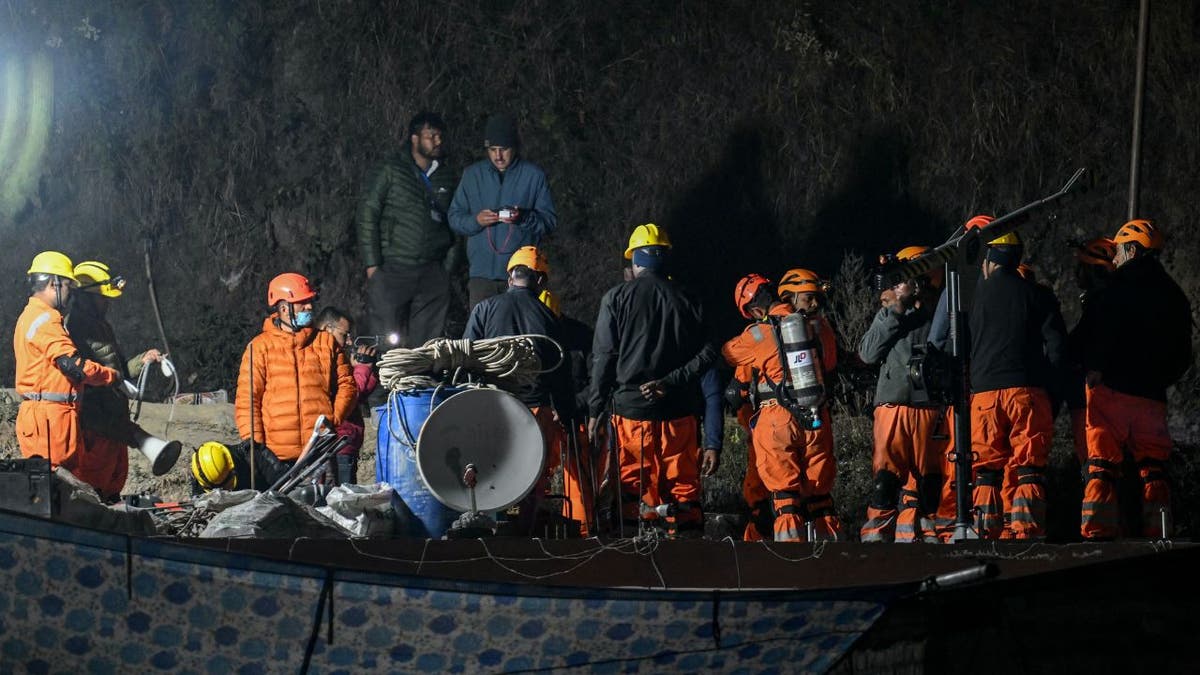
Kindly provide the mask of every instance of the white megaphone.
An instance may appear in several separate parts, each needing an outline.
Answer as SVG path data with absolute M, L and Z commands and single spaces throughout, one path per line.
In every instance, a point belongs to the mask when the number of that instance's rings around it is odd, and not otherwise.
M 153 476 L 161 476 L 170 471 L 178 460 L 182 447 L 180 441 L 169 441 L 149 435 L 143 431 L 135 434 L 134 440 L 137 448 L 151 463 Z

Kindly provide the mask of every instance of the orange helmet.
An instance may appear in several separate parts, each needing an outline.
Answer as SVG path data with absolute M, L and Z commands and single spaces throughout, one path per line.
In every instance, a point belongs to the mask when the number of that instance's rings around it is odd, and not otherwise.
M 1143 219 L 1136 219 L 1128 222 L 1119 229 L 1113 239 L 1114 244 L 1137 243 L 1147 250 L 1161 250 L 1164 244 L 1164 240 L 1157 227 L 1153 225 L 1152 221 Z
M 1075 256 L 1080 263 L 1101 267 L 1111 271 L 1115 269 L 1113 261 L 1116 253 L 1115 242 L 1107 238 L 1101 237 L 1086 242 L 1076 247 Z
M 929 251 L 929 247 L 927 246 L 914 245 L 903 248 L 896 255 L 896 259 L 902 261 L 912 260 Z
M 506 271 L 510 271 L 517 266 L 525 266 L 537 272 L 544 274 L 549 275 L 549 268 L 547 260 L 544 254 L 536 246 L 523 246 L 513 253 L 507 264 Z
M 1017 266 L 1017 274 L 1023 279 L 1032 283 L 1036 283 L 1037 281 L 1036 272 L 1033 267 L 1025 263 L 1022 263 Z
M 816 273 L 810 270 L 799 268 L 794 268 L 785 272 L 778 287 L 778 293 L 782 297 L 789 293 L 812 292 L 824 293 L 827 288 Z
M 758 293 L 762 288 L 770 286 L 771 282 L 770 280 L 757 273 L 751 273 L 744 277 L 736 284 L 734 296 L 736 306 L 743 317 L 748 319 L 752 318 L 750 314 L 745 308 L 748 303 L 755 298 Z
M 269 306 L 273 306 L 281 300 L 293 303 L 307 301 L 316 298 L 317 294 L 306 277 L 297 273 L 290 272 L 281 274 L 272 279 L 269 285 L 267 298 Z

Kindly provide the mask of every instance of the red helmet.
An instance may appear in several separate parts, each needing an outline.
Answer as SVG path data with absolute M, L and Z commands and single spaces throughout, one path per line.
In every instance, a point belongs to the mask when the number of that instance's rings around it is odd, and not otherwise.
M 269 285 L 267 298 L 269 306 L 273 306 L 281 300 L 293 303 L 304 302 L 316 298 L 317 294 L 306 277 L 297 273 L 282 273 L 272 279 Z
M 759 274 L 752 273 L 742 278 L 736 285 L 734 295 L 735 303 L 739 311 L 744 318 L 748 319 L 752 318 L 745 306 L 758 294 L 759 290 L 765 287 L 770 288 L 771 281 Z
M 963 227 L 968 230 L 985 227 L 993 222 L 995 218 L 989 215 L 976 215 L 968 220 Z

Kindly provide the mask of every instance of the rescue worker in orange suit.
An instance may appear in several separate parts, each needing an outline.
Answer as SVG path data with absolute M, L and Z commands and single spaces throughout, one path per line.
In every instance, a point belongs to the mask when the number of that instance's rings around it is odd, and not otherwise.
M 945 403 L 925 396 L 923 388 L 914 389 L 909 377 L 909 366 L 914 356 L 925 354 L 933 313 L 940 293 L 942 270 L 912 279 L 905 279 L 891 287 L 896 303 L 877 312 L 859 345 L 859 357 L 867 364 L 881 364 L 874 401 L 874 490 L 861 533 L 862 542 L 937 542 L 935 519 L 943 487 L 950 426 Z M 923 246 L 909 246 L 899 251 L 894 258 L 899 261 L 913 260 L 929 250 Z
M 59 252 L 47 251 L 36 255 L 26 273 L 31 295 L 16 324 L 13 343 L 16 364 L 15 389 L 22 399 L 15 424 L 19 448 L 24 457 L 45 457 L 56 467 L 62 467 L 88 484 L 103 484 L 111 472 L 107 457 L 90 457 L 83 442 L 79 419 L 79 396 L 83 386 L 120 386 L 127 395 L 136 391 L 136 387 L 122 379 L 118 371 L 82 357 L 63 326 L 63 316 L 75 282 L 73 265 L 68 257 Z
M 555 341 L 560 341 L 559 322 L 554 313 L 539 298 L 549 274 L 549 267 L 544 255 L 535 246 L 523 246 L 513 253 L 507 263 L 508 287 L 505 293 L 484 298 L 471 311 L 463 335 L 465 339 L 473 340 L 520 335 L 544 335 Z M 539 375 L 535 384 L 518 396 L 531 410 L 543 435 L 546 456 L 545 471 L 540 481 L 522 505 L 518 527 L 523 531 L 531 531 L 534 526 L 533 516 L 539 503 L 548 490 L 550 478 L 560 465 L 566 441 L 562 420 L 572 417 L 574 396 L 571 388 L 568 368 L 552 345 L 540 339 L 535 345 L 543 368 L 552 369 Z M 583 514 L 575 514 L 579 521 L 587 520 Z
M 631 235 L 625 255 L 632 263 L 633 279 L 611 288 L 601 299 L 592 349 L 592 390 L 589 404 L 588 435 L 594 447 L 603 447 L 604 428 L 598 423 L 611 401 L 618 456 L 622 517 L 627 521 L 661 525 L 665 521 L 668 532 L 687 537 L 703 529 L 700 476 L 713 475 L 719 462 L 719 454 L 709 449 L 700 458 L 696 397 L 701 376 L 716 362 L 717 352 L 704 337 L 701 305 L 677 283 L 668 278 L 667 266 L 671 243 L 666 233 L 653 223 L 638 226 Z
M 820 280 L 808 270 L 794 269 L 786 273 L 779 289 L 788 294 L 789 302 L 781 302 L 763 276 L 755 274 L 744 277 L 735 288 L 735 303 L 740 313 L 755 322 L 722 347 L 722 356 L 735 368 L 748 367 L 758 372 L 752 385 L 759 408 L 750 421 L 758 475 L 771 495 L 774 516 L 773 537 L 776 542 L 802 542 L 808 539 L 806 523 L 812 523 L 816 540 L 836 540 L 841 526 L 834 513 L 831 493 L 836 472 L 833 454 L 832 432 L 827 406 L 820 404 L 814 419 L 798 419 L 781 395 L 789 377 L 784 368 L 778 322 L 795 310 L 809 314 L 805 319 L 816 332 L 816 341 L 825 345 L 818 350 L 821 359 L 827 354 L 837 355 L 831 327 L 816 312 L 820 302 L 813 294 L 821 293 Z
M 242 357 L 235 403 L 235 416 L 240 436 L 247 445 L 253 436 L 255 468 L 254 488 L 265 490 L 287 471 L 300 456 L 320 416 L 324 416 L 330 428 L 335 428 L 350 417 L 357 400 L 356 386 L 346 354 L 329 332 L 316 329 L 313 324 L 313 306 L 317 293 L 305 277 L 296 273 L 283 273 L 272 279 L 268 288 L 267 301 L 273 312 L 264 320 L 262 332 L 250 341 Z
M 819 409 L 822 422 L 820 429 L 804 431 L 810 457 L 806 473 L 812 493 L 805 504 L 808 517 L 815 523 L 815 532 L 818 539 L 832 539 L 840 537 L 841 527 L 834 508 L 832 493 L 836 477 L 836 464 L 834 458 L 832 422 L 828 404 L 822 404 Z M 816 340 L 826 388 L 830 390 L 833 380 L 832 376 L 839 363 L 835 328 L 824 313 L 829 285 L 814 272 L 800 268 L 794 268 L 785 272 L 777 288 L 779 298 L 809 320 L 809 328 L 816 333 Z
M 743 541 L 752 542 L 773 538 L 774 529 L 771 494 L 763 482 L 757 468 L 757 455 L 753 438 L 751 420 L 756 410 L 757 398 L 752 395 L 752 385 L 758 377 L 756 370 L 749 366 L 737 366 L 725 392 L 725 402 L 746 435 L 747 462 L 742 485 L 742 491 L 746 512 L 746 524 L 743 530 Z
M 986 247 L 982 270 L 969 315 L 972 450 L 975 456 L 973 501 L 977 514 L 977 527 L 980 538 L 1040 539 L 1044 536 L 1046 504 L 1045 471 L 1053 435 L 1053 418 L 1047 386 L 1052 385 L 1062 364 L 1066 331 L 1056 303 L 1034 284 L 1020 277 L 1017 271 L 1024 247 L 1015 231 L 991 240 Z M 1004 471 L 1011 460 L 1016 479 L 1010 506 L 1002 493 Z M 993 220 L 990 216 L 976 216 L 967 222 L 966 229 L 983 228 Z
M 1085 466 L 1087 459 L 1087 449 L 1085 423 L 1086 399 L 1085 373 L 1083 369 L 1082 358 L 1085 337 L 1080 330 L 1085 326 L 1080 320 L 1068 334 L 1068 365 L 1064 386 L 1064 398 L 1070 414 L 1073 444 L 1077 460 L 1081 468 Z M 1101 237 L 1073 246 L 1076 263 L 1074 276 L 1080 292 L 1079 301 L 1082 314 L 1086 316 L 1091 297 L 1107 286 L 1115 267 L 1113 262 L 1116 252 L 1115 242 L 1106 237 Z
M 1176 383 L 1192 363 L 1191 305 L 1179 286 L 1164 269 L 1158 258 L 1165 244 L 1161 232 L 1151 221 L 1138 219 L 1124 224 L 1113 238 L 1116 248 L 1114 271 L 1108 287 L 1096 292 L 1089 300 L 1082 319 L 1083 363 L 1087 373 L 1086 435 L 1088 451 L 1086 484 L 1083 498 L 1081 535 L 1088 539 L 1109 539 L 1119 536 L 1116 485 L 1125 448 L 1131 452 L 1142 480 L 1142 537 L 1163 538 L 1171 536 L 1171 499 L 1167 465 L 1172 445 L 1167 425 L 1166 389 Z
M 156 476 L 165 474 L 173 467 L 181 451 L 181 444 L 177 441 L 168 442 L 154 437 L 129 419 L 127 399 L 110 387 L 85 387 L 80 398 L 80 420 L 85 448 L 96 463 L 107 467 L 107 474 L 91 484 L 105 501 L 116 501 L 127 478 L 129 460 L 128 447 L 139 448 L 148 458 L 153 457 L 152 471 Z M 113 277 L 107 265 L 96 261 L 84 261 L 75 266 L 74 275 L 79 286 L 72 298 L 70 311 L 65 320 L 65 326 L 81 355 L 117 371 L 124 380 L 139 376 L 144 368 L 162 361 L 163 355 L 156 349 L 150 349 L 126 360 L 116 340 L 115 332 L 107 317 L 110 301 L 123 295 L 124 278 Z

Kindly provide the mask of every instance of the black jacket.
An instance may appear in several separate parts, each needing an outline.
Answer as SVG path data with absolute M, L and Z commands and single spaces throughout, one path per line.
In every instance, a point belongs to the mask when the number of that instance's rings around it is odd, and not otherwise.
M 972 392 L 976 393 L 1014 387 L 1030 387 L 1051 388 L 1059 381 L 1065 344 L 1065 326 L 1054 295 L 1021 278 L 1013 269 L 999 268 L 986 279 L 981 279 L 976 287 L 969 318 L 971 348 L 970 379 Z
M 1090 294 L 1077 330 L 1082 350 L 1084 370 L 1101 372 L 1102 384 L 1118 392 L 1166 402 L 1166 389 L 1179 380 L 1192 363 L 1192 320 L 1190 303 L 1179 286 L 1154 257 L 1141 257 L 1124 264 L 1113 273 L 1109 286 Z
M 650 271 L 611 289 L 601 299 L 592 349 L 592 387 L 588 412 L 594 417 L 602 414 L 611 396 L 615 413 L 623 417 L 640 420 L 672 420 L 694 415 L 699 408 L 699 379 L 716 361 L 718 353 L 704 335 L 700 304 L 674 282 Z M 661 380 L 668 393 L 663 399 L 648 401 L 640 394 L 639 385 L 652 380 Z
M 523 287 L 509 287 L 505 293 L 488 298 L 476 305 L 469 316 L 463 337 L 472 340 L 520 335 L 544 335 L 562 343 L 558 320 L 548 307 L 540 301 L 536 290 Z M 539 340 L 534 344 L 544 368 L 559 366 L 550 372 L 541 374 L 536 384 L 531 390 L 516 395 L 529 406 L 553 405 L 563 418 L 571 417 L 574 406 L 574 398 L 571 391 L 569 364 L 559 363 L 561 359 L 556 349 L 544 340 Z

